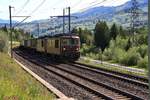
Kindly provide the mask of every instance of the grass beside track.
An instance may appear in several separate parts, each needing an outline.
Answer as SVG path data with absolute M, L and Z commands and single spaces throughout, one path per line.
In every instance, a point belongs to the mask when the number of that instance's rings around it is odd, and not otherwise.
M 119 72 L 126 74 L 133 75 L 142 76 L 147 77 L 147 72 L 143 73 L 137 72 L 133 72 L 117 67 L 113 66 L 109 67 L 105 66 L 105 64 L 98 64 L 91 61 L 87 59 L 88 60 L 81 60 L 77 61 L 77 62 L 89 65 L 92 65 L 92 67 L 99 68 L 107 69 L 107 70 Z
M 52 100 L 56 98 L 54 95 L 54 94 L 51 93 L 40 83 L 26 72 L 17 64 L 6 54 L 0 52 L 0 100 Z

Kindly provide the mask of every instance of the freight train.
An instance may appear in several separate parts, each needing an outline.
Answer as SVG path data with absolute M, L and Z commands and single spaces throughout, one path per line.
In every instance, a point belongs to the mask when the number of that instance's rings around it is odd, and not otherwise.
M 76 60 L 80 57 L 80 40 L 79 36 L 75 35 L 56 35 L 54 36 L 45 37 L 37 38 L 33 39 L 25 40 L 22 41 L 20 46 L 26 48 L 34 50 L 38 52 L 45 53 L 49 55 L 51 55 L 51 57 L 59 58 L 63 59 Z

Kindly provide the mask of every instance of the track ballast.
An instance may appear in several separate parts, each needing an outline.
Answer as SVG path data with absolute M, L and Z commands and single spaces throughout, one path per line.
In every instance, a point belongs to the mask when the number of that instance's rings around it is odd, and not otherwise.
M 147 100 L 148 98 L 148 92 L 147 83 L 138 80 L 126 78 L 123 81 L 123 76 L 115 75 L 111 73 L 99 71 L 91 68 L 86 67 L 83 65 L 81 65 L 73 63 L 60 63 L 52 62 L 50 58 L 43 55 L 32 52 L 32 54 L 29 54 L 29 51 L 25 50 L 21 51 L 18 48 L 15 52 L 16 58 L 22 60 L 22 62 L 30 66 L 32 70 L 36 69 L 36 73 L 40 73 L 42 77 L 46 79 L 45 77 L 50 77 L 46 80 L 48 80 L 48 82 L 53 83 L 49 81 L 51 76 L 57 77 L 56 80 L 62 82 L 57 82 L 56 88 L 58 88 L 68 96 L 76 98 L 81 100 L 86 98 L 87 99 L 107 99 L 112 100 L 116 99 L 119 100 L 119 99 L 124 100 L 143 100 L 143 99 Z M 42 74 L 46 74 L 44 73 L 49 73 L 43 76 Z M 50 76 L 50 73 L 54 74 Z M 69 88 L 64 88 L 64 87 L 68 87 Z M 72 90 L 77 90 L 75 91 Z

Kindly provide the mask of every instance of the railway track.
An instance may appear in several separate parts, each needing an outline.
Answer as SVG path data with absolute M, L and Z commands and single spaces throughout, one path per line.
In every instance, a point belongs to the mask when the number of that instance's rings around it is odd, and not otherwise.
M 80 89 L 77 88 L 82 87 L 82 85 L 74 83 L 68 79 L 60 75 L 55 72 L 51 71 L 45 67 L 38 65 L 40 64 L 34 63 L 31 61 L 24 59 L 27 57 L 23 56 L 25 57 L 21 57 L 22 55 L 17 53 L 13 54 L 15 55 L 15 58 L 23 64 L 27 66 L 28 66 L 28 68 L 37 74 L 42 78 L 57 88 L 58 88 L 58 90 L 62 91 L 66 96 L 71 97 L 77 98 L 77 100 L 92 100 L 90 99 L 97 100 L 105 100 L 103 99 L 102 98 L 95 95 L 90 95 L 92 94 L 91 92 L 93 91 Z M 75 89 L 74 86 L 71 85 L 75 84 L 76 85 Z M 67 81 L 69 82 L 66 82 Z M 73 84 L 70 84 L 71 83 Z
M 74 66 L 83 66 L 94 69 L 94 70 L 106 72 L 111 73 L 115 75 L 121 76 L 126 78 L 134 80 L 139 81 L 146 83 L 148 83 L 148 78 L 143 76 L 130 75 L 128 74 L 122 73 L 115 71 L 113 71 L 101 68 L 97 68 L 91 65 L 87 65 L 82 63 L 77 62 L 73 62 L 74 64 Z
M 147 87 L 143 85 L 146 83 L 138 81 L 135 80 L 131 82 L 126 77 L 124 81 L 121 75 L 121 77 L 120 77 L 113 75 L 107 75 L 107 74 L 103 72 L 103 73 L 94 69 L 87 68 L 87 67 L 71 63 L 72 64 L 56 64 L 48 63 L 45 59 L 44 61 L 42 56 L 36 55 L 32 56 L 27 53 L 27 51 L 24 55 L 22 52 L 20 52 L 17 54 L 21 56 L 25 59 L 27 59 L 31 62 L 48 71 L 52 72 L 57 75 L 67 80 L 72 82 L 73 84 L 78 85 L 78 86 L 87 90 L 95 95 L 104 99 L 114 100 L 118 99 L 116 100 L 140 100 L 147 99 L 147 95 L 146 97 L 143 91 L 145 91 L 146 90 L 141 91 L 143 90 L 141 89 L 146 89 Z M 115 87 L 111 84 L 107 84 L 107 83 L 99 79 L 99 76 L 100 78 L 102 74 L 108 77 L 109 76 L 110 78 L 118 78 L 118 79 L 117 83 L 118 81 L 119 83 L 120 81 L 122 85 L 125 81 L 125 84 L 129 83 L 131 85 L 126 88 L 130 88 L 132 87 L 130 86 L 135 86 L 137 90 L 139 89 L 140 90 L 142 94 L 141 96 L 137 95 L 138 93 L 136 94 L 128 92 L 130 91 L 125 91 L 121 89 Z M 112 80 L 115 84 L 116 84 L 116 81 L 116 80 Z M 96 75 L 94 75 L 90 73 L 94 73 Z M 137 88 L 139 86 L 140 84 L 140 88 Z M 128 85 L 123 85 L 126 86 Z M 122 83 L 121 81 L 123 81 Z M 127 89 L 129 90 L 131 89 Z M 101 81 L 103 82 L 100 82 Z
M 80 68 L 81 69 L 89 71 L 92 73 L 102 74 L 109 77 L 116 78 L 120 80 L 128 83 L 135 84 L 135 85 L 143 87 L 148 89 L 149 87 L 148 82 L 149 81 L 144 78 L 140 77 L 136 76 L 138 77 L 134 76 L 136 77 L 131 77 L 131 75 L 127 75 L 127 74 L 120 75 L 120 72 L 119 74 L 117 73 L 110 72 L 102 70 L 95 68 L 87 67 L 87 65 L 75 62 L 71 63 L 67 63 L 68 65 Z

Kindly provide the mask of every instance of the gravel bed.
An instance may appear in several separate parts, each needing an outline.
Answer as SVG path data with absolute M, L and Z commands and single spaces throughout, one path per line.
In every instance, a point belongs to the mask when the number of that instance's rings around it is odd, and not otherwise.
M 80 84 L 86 84 L 88 87 L 91 87 L 94 88 L 94 90 L 100 91 L 100 93 L 107 94 L 108 96 L 111 96 L 112 98 L 116 99 L 121 97 L 121 98 L 127 98 L 125 96 L 120 95 L 117 93 L 114 92 L 114 91 L 109 90 L 102 87 L 98 85 L 95 85 L 93 83 L 85 81 L 83 79 L 80 79 L 81 78 L 76 77 L 69 74 L 61 71 L 61 70 L 59 70 L 56 68 L 51 67 L 51 69 L 53 69 L 53 71 L 57 71 L 58 73 L 64 73 L 62 74 L 63 75 L 63 74 L 66 75 L 67 77 L 69 77 L 77 81 L 77 82 L 79 82 Z M 40 62 L 40 61 L 35 61 L 35 62 Z M 35 58 L 39 58 L 39 57 L 35 57 Z M 42 58 L 41 56 L 40 58 Z M 31 57 L 30 59 L 32 59 Z M 43 63 L 42 65 L 44 65 Z M 33 57 L 33 56 L 32 56 Z M 33 58 L 34 59 L 34 58 Z M 37 60 L 37 59 L 36 59 Z M 49 67 L 50 68 L 50 67 Z
M 45 80 L 51 84 L 67 96 L 70 97 L 76 98 L 78 100 L 100 100 L 101 98 L 96 96 L 82 88 L 73 84 L 70 82 L 52 73 L 44 70 L 44 69 L 30 63 L 32 65 L 27 64 L 28 67 L 28 68 L 37 74 Z M 20 62 L 26 65 L 26 63 L 23 61 L 19 59 L 18 59 Z
M 145 99 L 146 100 L 148 100 L 148 89 L 146 89 L 140 86 L 135 85 L 130 83 L 124 82 L 120 80 L 114 78 L 108 77 L 104 75 L 96 73 L 94 73 L 91 71 L 86 70 L 78 68 L 78 67 L 73 66 L 65 64 L 60 64 L 58 65 L 57 66 L 57 67 L 62 68 L 69 71 L 83 76 L 88 78 L 93 79 L 98 82 L 101 82 L 114 87 L 114 88 L 118 88 L 118 89 L 126 91 L 139 96 Z M 54 87 L 58 87 L 59 90 L 64 91 L 63 93 L 66 94 L 64 93 L 68 94 L 70 93 L 70 94 L 72 95 L 68 95 L 66 96 L 73 97 L 77 97 L 75 98 L 79 99 L 81 98 L 77 98 L 81 96 L 80 95 L 79 92 L 77 91 L 81 91 L 82 94 L 80 94 L 85 96 L 80 100 L 86 99 L 87 100 L 95 99 L 94 100 L 98 98 L 85 90 L 80 88 L 77 86 L 67 81 L 65 81 L 64 83 L 64 79 L 51 73 L 53 77 L 50 77 L 50 79 L 53 79 L 54 76 L 54 83 L 51 83 L 51 80 L 50 83 L 55 85 L 57 85 Z M 43 76 L 43 78 L 48 78 L 48 82 L 49 82 L 49 78 L 48 77 L 50 76 L 45 76 L 47 75 Z M 42 57 L 38 55 L 34 55 L 34 57 L 38 58 Z M 36 73 L 40 73 L 42 71 L 36 70 L 38 71 L 40 71 Z M 66 87 L 67 89 L 69 91 L 67 91 L 65 91 Z M 34 70 L 38 68 L 36 68 L 31 69 Z M 59 84 L 60 85 L 54 84 L 57 83 L 59 83 Z M 77 81 L 81 81 L 83 80 L 79 80 Z M 71 91 L 71 92 L 73 91 L 73 93 L 71 93 L 70 92 Z M 37 61 L 37 59 L 34 60 Z M 90 84 L 91 86 L 93 85 L 91 84 Z M 59 81 L 62 80 L 63 80 L 63 81 Z M 92 86 L 95 87 L 97 86 Z M 76 91 L 75 93 L 74 90 Z M 87 84 L 89 84 L 88 82 Z M 61 84 L 62 84 L 61 86 L 60 84 Z M 77 87 L 79 88 L 77 88 L 75 87 Z M 74 89 L 78 89 L 76 90 Z M 49 73 L 50 75 L 50 72 Z M 62 87 L 63 86 L 63 89 Z
M 85 70 L 72 66 L 65 64 L 61 64 L 57 66 L 60 67 L 72 72 L 75 73 L 82 75 L 85 77 L 87 77 L 91 79 L 93 79 L 99 82 L 102 82 L 108 85 L 112 86 L 121 90 L 123 90 L 139 96 L 142 97 L 147 100 L 148 98 L 148 89 L 146 89 L 140 86 L 136 86 L 138 85 L 128 83 L 114 78 L 108 77 L 104 75 L 96 73 L 94 73 L 91 71 Z
M 73 75 L 67 73 L 54 67 L 47 66 L 42 63 L 36 59 L 33 58 L 32 59 L 33 55 L 31 58 L 28 58 L 33 60 L 34 59 L 36 63 L 37 61 L 38 63 L 44 65 L 41 67 L 48 67 L 49 69 L 58 73 L 62 73 L 60 74 L 70 78 L 71 79 L 72 79 L 77 82 L 88 87 L 90 87 L 90 88 L 95 90 L 105 95 L 107 95 L 114 99 L 119 99 L 120 97 L 123 98 L 127 98 L 124 96 L 120 95 L 117 93 L 116 93 L 113 91 L 106 89 L 103 87 L 92 83 L 79 77 L 77 77 Z M 84 100 L 86 99 L 87 100 L 87 98 L 81 98 Z M 94 95 L 94 98 L 91 100 L 96 99 Z M 36 69 L 38 68 L 33 68 Z M 37 69 L 39 70 L 39 68 Z M 39 73 L 41 72 L 37 72 Z
M 77 67 L 65 64 L 60 64 L 56 66 L 60 67 L 58 68 L 62 68 L 71 72 L 76 73 L 85 77 L 87 77 L 91 79 L 93 79 L 98 82 L 102 82 L 110 86 L 113 86 L 115 88 L 131 93 L 135 95 L 137 95 L 145 99 L 146 100 L 148 99 L 148 89 L 142 87 L 137 85 L 125 82 L 111 77 L 108 77 L 104 75 L 96 73 L 91 72 L 93 71 L 81 69 Z

